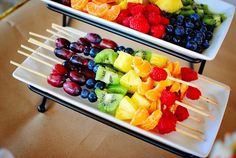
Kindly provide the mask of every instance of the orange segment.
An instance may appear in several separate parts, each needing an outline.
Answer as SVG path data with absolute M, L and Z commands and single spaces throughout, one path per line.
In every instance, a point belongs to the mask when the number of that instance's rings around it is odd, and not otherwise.
M 179 62 L 174 62 L 172 63 L 174 68 L 171 74 L 172 74 L 172 76 L 176 77 L 180 77 L 181 71 L 181 67 Z
M 99 5 L 105 3 L 107 3 L 107 0 L 92 0 L 92 2 Z
M 174 82 L 174 84 L 172 84 L 170 91 L 171 92 L 178 92 L 180 90 L 181 84 L 178 82 Z
M 150 114 L 157 110 L 158 108 L 160 111 L 161 107 L 161 102 L 159 98 L 156 102 L 152 102 L 148 110 L 148 111 Z
M 151 101 L 156 101 L 160 98 L 162 91 L 166 88 L 166 84 L 165 81 L 160 81 L 154 89 L 149 90 L 145 93 L 145 97 Z
M 105 3 L 100 5 L 98 5 L 92 2 L 89 2 L 87 5 L 87 9 L 88 13 L 95 16 L 100 17 L 104 16 L 107 12 L 109 8 L 109 5 Z
M 71 6 L 73 9 L 80 10 L 80 11 L 83 10 L 86 6 L 88 2 L 88 0 L 71 0 Z
M 181 93 L 180 97 L 181 101 L 183 99 L 188 88 L 188 85 L 185 84 L 181 84 L 180 89 L 180 95 Z
M 147 61 L 142 59 L 141 57 L 135 56 L 133 59 L 133 66 L 136 73 L 141 77 L 145 77 L 149 75 L 151 70 L 151 64 Z
M 130 124 L 135 126 L 140 125 L 144 122 L 143 121 L 147 119 L 149 115 L 149 114 L 146 108 L 142 107 L 138 108 L 138 109 L 135 113 L 130 123 Z
M 162 112 L 159 110 L 157 110 L 153 112 L 140 126 L 142 129 L 146 130 L 150 130 L 154 129 L 157 125 L 162 115 Z
M 114 21 L 118 16 L 120 12 L 120 6 L 119 5 L 115 5 L 111 7 L 104 16 L 103 18 L 110 21 Z
M 145 95 L 145 93 L 149 90 L 153 88 L 154 81 L 149 77 L 146 82 L 142 82 L 138 85 L 138 89 L 137 90 L 139 94 L 144 95 Z

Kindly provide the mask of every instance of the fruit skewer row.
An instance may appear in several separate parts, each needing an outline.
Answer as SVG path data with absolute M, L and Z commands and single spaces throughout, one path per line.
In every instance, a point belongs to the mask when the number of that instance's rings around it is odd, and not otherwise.
M 59 75 L 58 72 L 55 74 L 54 74 L 53 73 L 48 76 L 41 73 L 33 70 L 30 68 L 25 67 L 20 64 L 13 61 L 10 61 L 10 63 L 14 65 L 32 73 L 39 76 L 44 78 L 47 79 L 48 83 L 55 87 L 61 87 L 63 86 L 64 91 L 69 94 L 72 95 L 74 95 L 76 91 L 77 94 L 81 89 L 80 87 L 76 85 L 71 81 L 67 81 L 65 82 L 64 76 Z M 182 134 L 198 140 L 203 141 L 203 139 L 202 138 L 198 136 L 183 130 L 176 127 L 176 131 Z M 189 129 L 193 129 L 195 128 L 190 127 L 186 125 L 182 125 L 185 127 L 188 127 Z M 31 58 L 35 60 L 37 59 L 35 58 Z M 53 71 L 55 72 L 55 68 Z M 196 130 L 194 131 L 199 131 L 197 130 L 195 129 Z M 36 60 L 39 61 L 41 60 Z M 43 63 L 45 64 L 44 61 Z
M 190 109 L 199 113 L 206 116 L 210 117 L 210 115 L 205 113 L 206 112 L 202 112 L 196 109 L 190 107 L 189 109 Z M 33 43 L 42 44 L 44 43 L 39 43 L 39 42 L 32 39 L 28 40 Z M 176 100 L 177 104 L 181 104 L 181 106 L 189 107 L 187 106 L 189 105 L 186 105 L 177 101 Z M 44 44 L 44 46 L 43 44 L 44 48 L 48 49 L 48 46 Z M 53 48 L 50 48 L 51 51 Z

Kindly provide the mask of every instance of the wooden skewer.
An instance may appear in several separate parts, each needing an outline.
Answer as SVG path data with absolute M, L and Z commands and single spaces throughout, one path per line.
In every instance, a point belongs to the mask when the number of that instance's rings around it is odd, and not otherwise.
M 189 120 L 190 118 L 192 120 L 200 123 L 202 120 L 198 118 L 193 116 L 189 116 Z
M 19 50 L 17 51 L 18 53 L 33 59 L 34 60 L 35 60 L 50 67 L 53 67 L 53 65 L 48 63 L 33 56 L 22 51 Z
M 182 101 L 184 103 L 196 108 L 200 110 L 207 110 L 205 108 L 200 105 L 195 105 L 192 103 L 186 100 L 184 102 Z
M 188 109 L 202 115 L 207 117 L 211 119 L 215 119 L 214 118 L 213 116 L 198 109 L 192 107 L 188 105 L 176 100 L 175 103 Z
M 202 96 L 200 96 L 200 99 L 205 100 L 205 101 L 210 103 L 214 105 L 218 105 L 216 102 L 209 98 Z
M 185 84 L 192 87 L 198 88 L 198 86 L 192 83 L 181 80 L 170 76 L 167 77 L 167 78 L 174 81 L 184 84 Z
M 87 34 L 83 32 L 78 30 L 74 31 L 66 27 L 63 27 L 54 23 L 53 22 L 52 27 L 56 27 L 62 30 L 72 33 L 81 37 L 83 37 Z
M 181 122 L 177 121 L 177 125 L 178 124 L 184 127 L 194 131 L 200 134 L 204 135 L 205 134 L 201 131 L 197 129 L 185 124 Z
M 54 35 L 60 37 L 68 39 L 67 38 L 67 37 L 60 34 L 51 30 L 47 29 L 46 30 L 46 31 Z
M 32 73 L 42 77 L 45 78 L 47 78 L 47 76 L 43 74 L 33 70 L 24 66 L 23 66 L 20 64 L 13 61 L 10 61 L 10 64 L 12 64 L 16 66 L 26 70 Z
M 68 36 L 73 38 L 73 36 L 71 35 L 72 34 L 65 31 L 54 26 L 52 26 L 52 28 L 59 32 L 64 34 Z
M 41 35 L 31 32 L 29 32 L 29 34 L 35 37 L 41 38 L 52 42 L 54 42 L 56 41 L 52 39 L 45 36 Z
M 52 51 L 54 51 L 54 48 L 50 46 L 49 46 L 46 44 L 38 41 L 34 39 L 31 38 L 27 41 L 29 42 L 36 45 L 49 50 Z
M 205 141 L 203 138 L 198 136 L 191 133 L 189 133 L 181 129 L 177 128 L 176 127 L 176 131 L 182 134 L 195 139 L 201 141 Z
M 24 45 L 21 45 L 21 47 L 33 53 L 37 53 L 36 54 L 41 56 L 47 59 L 57 63 L 60 64 L 61 64 L 61 61 L 55 59 L 51 57 L 41 53 L 42 52 L 39 52 L 28 47 Z

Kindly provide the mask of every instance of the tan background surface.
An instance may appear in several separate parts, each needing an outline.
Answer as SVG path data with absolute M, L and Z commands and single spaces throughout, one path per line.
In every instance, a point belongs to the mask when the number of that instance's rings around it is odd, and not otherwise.
M 11 75 L 15 68 L 9 65 L 9 60 L 13 59 L 20 62 L 24 59 L 22 56 L 15 54 L 21 43 L 25 43 L 28 36 L 28 32 L 31 31 L 47 35 L 45 29 L 50 27 L 52 22 L 61 24 L 61 15 L 49 11 L 39 0 L 32 0 L 12 14 L 0 22 L 0 64 L 1 68 L 0 79 L 0 147 L 8 148 L 18 158 L 41 158 L 88 157 L 95 158 L 104 157 L 134 157 L 138 158 L 147 157 L 156 157 L 160 158 L 175 157 L 174 155 L 114 129 L 66 108 L 55 103 L 49 101 L 49 110 L 45 114 L 41 114 L 36 111 L 36 105 L 42 101 L 40 97 L 29 90 L 26 85 L 14 79 Z M 236 131 L 236 126 L 235 122 L 236 118 L 236 92 L 235 94 L 236 85 L 235 81 L 236 75 L 235 71 L 236 61 L 236 50 L 234 46 L 236 39 L 236 21 L 234 17 L 233 23 L 221 48 L 215 60 L 207 63 L 204 74 L 205 75 L 226 84 L 230 86 L 232 90 L 226 112 L 217 138 L 222 138 L 226 132 Z M 76 27 L 78 23 L 72 20 L 72 26 Z M 85 30 L 92 30 L 92 27 L 85 28 Z

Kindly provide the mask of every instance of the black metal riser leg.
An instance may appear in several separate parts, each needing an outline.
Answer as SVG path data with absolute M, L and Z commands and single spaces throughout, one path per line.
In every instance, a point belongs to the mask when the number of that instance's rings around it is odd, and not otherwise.
M 204 68 L 205 68 L 206 60 L 203 60 L 200 65 L 198 73 L 201 74 L 203 74 Z
M 46 107 L 47 97 L 43 96 L 43 98 L 41 104 L 38 105 L 37 108 L 39 112 L 44 113 L 46 111 Z

